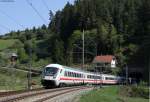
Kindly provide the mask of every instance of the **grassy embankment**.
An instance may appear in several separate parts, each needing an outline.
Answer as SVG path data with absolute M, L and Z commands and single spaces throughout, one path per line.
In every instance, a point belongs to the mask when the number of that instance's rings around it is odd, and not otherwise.
M 0 50 L 2 50 L 12 46 L 13 45 L 15 41 L 18 41 L 16 39 L 4 40 L 1 39 L 0 42 Z
M 28 80 L 27 79 L 27 72 L 23 71 L 21 71 L 9 68 L 2 68 L 0 64 L 0 90 L 17 90 L 26 89 L 27 87 Z M 8 49 L 14 45 L 14 43 L 18 40 L 16 39 L 10 39 L 6 40 L 0 39 L 0 54 L 8 55 L 6 54 L 8 53 L 4 51 L 7 49 Z M 40 85 L 40 76 L 35 76 L 37 77 L 32 77 L 32 81 L 38 86 Z M 13 49 L 10 50 L 13 51 Z
M 0 90 L 18 90 L 27 89 L 27 82 L 28 84 L 27 76 L 27 72 L 19 71 L 20 70 L 10 69 L 0 68 Z M 34 82 L 35 86 L 33 87 L 40 87 L 40 76 L 35 76 L 37 77 L 32 77 L 32 82 Z
M 106 87 L 102 89 L 93 90 L 90 92 L 82 96 L 81 97 L 79 102 L 149 102 L 149 100 L 141 97 L 131 97 L 124 95 L 120 94 L 122 88 L 117 86 L 113 86 L 109 87 Z

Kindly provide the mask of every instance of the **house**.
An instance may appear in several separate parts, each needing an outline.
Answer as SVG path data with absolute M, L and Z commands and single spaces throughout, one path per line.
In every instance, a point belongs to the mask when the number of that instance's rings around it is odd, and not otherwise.
M 106 68 L 104 67 L 111 68 L 115 68 L 116 66 L 116 60 L 115 56 L 111 55 L 102 55 L 100 56 L 96 56 L 93 61 L 93 64 L 96 64 L 97 67 L 103 67 Z

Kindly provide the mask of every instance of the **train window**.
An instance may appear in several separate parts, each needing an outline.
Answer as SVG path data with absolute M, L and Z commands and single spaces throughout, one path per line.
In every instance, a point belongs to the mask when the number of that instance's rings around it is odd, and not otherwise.
M 97 76 L 97 79 L 101 79 L 101 77 L 99 76 Z
M 69 76 L 71 77 L 72 76 L 72 72 L 69 72 Z
M 72 77 L 72 72 L 70 72 L 70 77 Z
M 92 79 L 95 79 L 95 76 L 92 76 Z
M 71 71 L 70 74 L 71 78 L 73 75 L 73 73 Z
M 96 79 L 96 76 L 93 76 L 93 79 Z
M 105 77 L 105 80 L 115 80 L 115 78 L 109 77 Z
M 66 70 L 64 76 L 67 76 L 67 73 Z
M 77 77 L 77 73 L 75 73 L 75 77 Z
M 66 71 L 66 76 L 68 76 L 68 71 Z
M 75 73 L 73 71 L 72 73 L 72 77 L 75 77 Z
M 69 72 L 67 71 L 65 71 L 65 76 L 69 76 Z
M 69 72 L 67 70 L 67 76 L 69 76 Z
M 75 73 L 75 77 L 77 77 L 77 73 Z
M 80 78 L 80 74 L 78 74 L 79 79 Z
M 80 74 L 76 73 L 76 77 L 79 77 L 79 75 Z
M 68 76 L 70 76 L 70 72 L 68 72 Z
M 92 75 L 88 75 L 87 78 L 92 79 Z
M 44 74 L 47 75 L 53 76 L 54 75 L 58 72 L 59 69 L 55 67 L 46 67 L 44 70 Z

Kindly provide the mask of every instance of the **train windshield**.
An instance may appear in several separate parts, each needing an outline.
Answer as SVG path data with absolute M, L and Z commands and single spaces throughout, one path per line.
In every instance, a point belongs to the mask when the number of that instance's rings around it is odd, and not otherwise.
M 52 67 L 46 67 L 44 71 L 44 74 L 47 75 L 53 76 L 54 75 L 58 72 L 58 68 Z

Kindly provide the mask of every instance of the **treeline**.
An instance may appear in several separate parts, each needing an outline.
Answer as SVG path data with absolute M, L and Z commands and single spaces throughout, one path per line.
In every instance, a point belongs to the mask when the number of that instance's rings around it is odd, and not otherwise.
M 49 62 L 64 64 L 68 65 L 73 63 L 74 61 L 75 52 L 81 52 L 82 42 L 82 37 L 83 29 L 85 32 L 85 43 L 86 63 L 90 62 L 96 54 L 101 55 L 111 54 L 116 56 L 118 60 L 118 65 L 122 66 L 126 64 L 141 66 L 147 70 L 148 70 L 148 64 L 150 53 L 149 55 L 150 49 L 150 0 L 75 0 L 74 4 L 67 3 L 62 11 L 57 11 L 55 15 L 50 11 L 50 22 L 48 27 L 44 25 L 39 28 L 27 29 L 24 31 L 12 32 L 4 36 L 3 38 L 10 38 L 19 39 L 21 43 L 17 43 L 22 47 L 18 47 L 18 54 L 20 59 L 20 63 L 25 63 L 29 61 L 28 59 L 30 55 L 30 48 L 32 48 L 32 52 L 33 60 L 36 62 L 43 59 L 44 61 L 46 60 Z M 81 60 L 81 55 L 80 57 L 78 60 Z

